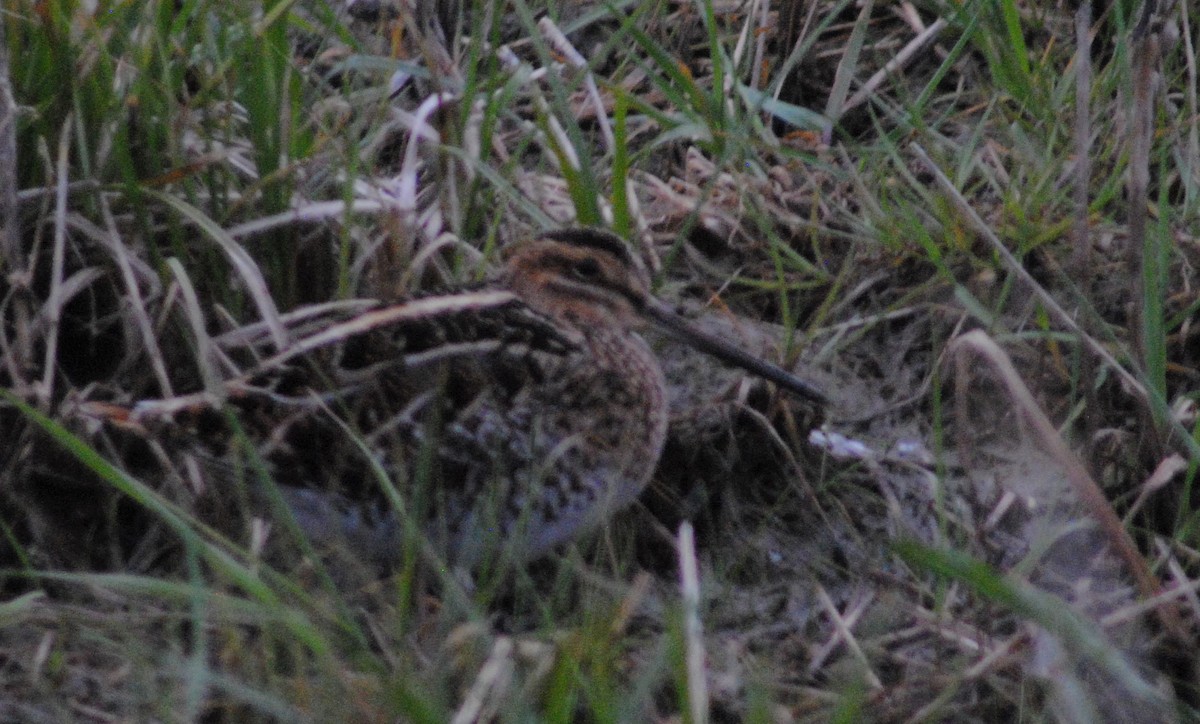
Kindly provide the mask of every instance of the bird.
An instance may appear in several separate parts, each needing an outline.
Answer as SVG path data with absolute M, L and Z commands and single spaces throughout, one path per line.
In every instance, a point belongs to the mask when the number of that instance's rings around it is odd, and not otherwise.
M 741 368 L 817 405 L 829 400 L 815 385 L 699 329 L 652 293 L 648 268 L 619 236 L 594 228 L 567 228 L 543 233 L 510 245 L 499 277 L 475 287 L 372 306 L 307 334 L 274 355 L 263 355 L 250 334 L 226 335 L 225 346 L 254 351 L 249 369 L 226 384 L 222 406 L 234 408 L 243 434 L 232 435 L 211 404 L 185 424 L 191 431 L 209 430 L 205 470 L 219 469 L 239 439 L 254 440 L 252 455 L 270 470 L 276 496 L 307 538 L 322 545 L 342 544 L 383 566 L 396 560 L 413 523 L 446 559 L 471 567 L 508 546 L 520 560 L 535 560 L 594 529 L 638 498 L 653 476 L 667 437 L 669 414 L 666 383 L 658 359 L 640 332 L 654 326 L 701 352 Z M 140 428 L 165 417 L 166 403 L 143 402 L 129 416 Z M 179 425 L 187 405 L 171 403 L 171 424 Z M 400 495 L 379 495 L 377 479 Z

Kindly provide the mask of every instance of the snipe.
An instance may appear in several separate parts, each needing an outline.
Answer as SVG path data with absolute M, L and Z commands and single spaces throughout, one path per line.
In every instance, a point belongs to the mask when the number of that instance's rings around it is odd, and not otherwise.
M 301 529 L 318 541 L 342 540 L 369 558 L 388 561 L 402 544 L 401 525 L 392 506 L 382 504 L 375 481 L 383 473 L 402 493 L 405 512 L 456 561 L 473 564 L 502 541 L 527 559 L 536 558 L 598 524 L 637 497 L 653 474 L 667 434 L 668 412 L 663 373 L 638 329 L 651 323 L 706 353 L 751 372 L 813 401 L 825 400 L 812 385 L 699 330 L 651 295 L 649 273 L 618 237 L 595 230 L 561 230 L 526 241 L 512 248 L 499 283 L 451 295 L 422 297 L 394 306 L 374 308 L 314 333 L 226 386 L 250 439 L 258 440 L 256 455 L 266 461 Z M 145 403 L 134 414 L 144 422 L 163 406 Z M 232 448 L 228 437 L 209 448 Z M 311 383 L 314 371 L 322 377 L 321 387 Z M 312 389 L 337 390 L 318 397 Z

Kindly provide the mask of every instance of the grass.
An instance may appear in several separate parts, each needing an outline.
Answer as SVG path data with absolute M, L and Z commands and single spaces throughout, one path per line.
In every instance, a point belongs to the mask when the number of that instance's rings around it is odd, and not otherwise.
M 1107 711 L 1196 720 L 1194 588 L 1200 542 L 1194 484 L 1200 458 L 1195 277 L 1200 166 L 1194 12 L 1177 2 L 1146 27 L 1128 2 L 1095 9 L 1086 64 L 1071 12 L 1039 3 L 824 3 L 612 2 L 545 10 L 538 2 L 466 3 L 432 16 L 352 17 L 320 2 L 49 2 L 0 5 L 8 65 L 0 68 L 0 141 L 13 140 L 17 158 L 0 158 L 0 215 L 4 215 L 0 429 L 12 443 L 1 456 L 0 712 L 6 720 L 629 721 L 1089 720 Z M 163 445 L 147 444 L 96 411 L 201 392 L 228 401 L 232 366 L 353 314 L 312 304 L 387 299 L 483 279 L 497 268 L 504 247 L 528 233 L 569 224 L 608 226 L 629 240 L 653 269 L 659 294 L 695 305 L 768 356 L 801 361 L 835 396 L 823 442 L 810 443 L 806 411 L 656 342 L 678 396 L 671 441 L 651 491 L 603 530 L 533 564 L 515 564 L 509 549 L 475 571 L 449 570 L 415 526 L 407 526 L 399 562 L 385 578 L 356 570 L 357 551 L 319 552 L 281 510 L 262 520 Z M 395 511 L 420 503 L 419 490 L 372 457 L 370 432 L 344 422 L 335 430 Z M 270 481 L 260 453 L 238 432 L 243 481 Z M 980 329 L 1004 351 L 971 357 L 954 343 Z M 1142 484 L 1173 454 L 1183 462 L 1161 488 Z M 678 543 L 685 519 L 695 525 L 696 549 Z M 1032 403 L 1058 428 L 1030 424 Z M 1094 521 L 1125 520 L 1125 538 Z M 230 351 L 234 331 L 254 340 Z

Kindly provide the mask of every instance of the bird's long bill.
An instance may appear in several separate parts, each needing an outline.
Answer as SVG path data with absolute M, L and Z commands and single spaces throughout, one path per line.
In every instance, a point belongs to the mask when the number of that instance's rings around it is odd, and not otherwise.
M 642 309 L 647 318 L 681 341 L 726 363 L 737 366 L 796 394 L 823 404 L 828 404 L 828 397 L 814 385 L 773 364 L 760 359 L 716 337 L 701 330 L 683 318 L 661 301 L 651 298 Z

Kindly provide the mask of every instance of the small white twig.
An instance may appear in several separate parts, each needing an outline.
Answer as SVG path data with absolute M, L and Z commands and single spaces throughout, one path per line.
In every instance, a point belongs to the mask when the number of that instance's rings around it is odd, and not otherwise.
M 547 127 L 556 144 L 561 151 L 566 162 L 571 168 L 577 171 L 581 169 L 580 161 L 576 150 L 565 130 L 555 116 L 551 114 L 544 98 L 538 96 L 537 100 L 540 110 L 545 113 L 547 121 Z M 557 157 L 551 156 L 552 160 L 557 161 Z
M 514 667 L 513 658 L 513 640 L 506 636 L 501 636 L 495 641 L 491 652 L 452 720 L 453 724 L 469 724 L 476 722 L 490 720 L 484 709 L 489 692 L 503 690 L 511 679 Z
M 882 682 L 871 668 L 869 660 L 858 643 L 851 630 L 851 623 L 844 617 L 840 613 L 823 586 L 818 585 L 816 590 L 820 604 L 825 611 L 837 634 L 846 645 L 853 657 L 861 664 L 867 685 L 873 690 L 877 691 L 883 688 Z
M 412 116 L 410 123 L 410 135 L 401 169 L 396 180 L 396 190 L 393 203 L 398 213 L 402 228 L 413 233 L 417 231 L 416 204 L 419 165 L 418 156 L 421 139 L 440 144 L 440 135 L 428 121 L 434 112 L 458 98 L 456 94 L 444 92 L 432 94 L 423 101 Z
M 825 665 L 828 659 L 837 649 L 844 640 L 842 628 L 835 626 L 835 630 L 827 641 L 812 653 L 808 668 L 809 677 L 815 676 Z M 852 628 L 867 610 L 873 601 L 873 597 L 869 592 L 865 592 L 847 605 L 847 613 L 839 618 L 847 629 Z

